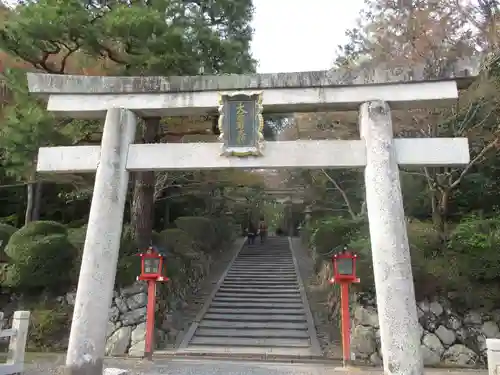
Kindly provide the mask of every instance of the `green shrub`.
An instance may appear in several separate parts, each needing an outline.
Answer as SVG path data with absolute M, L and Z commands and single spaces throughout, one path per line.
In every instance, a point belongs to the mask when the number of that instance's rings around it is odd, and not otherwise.
M 29 350 L 34 351 L 56 351 L 65 349 L 64 344 L 70 324 L 71 318 L 71 311 L 59 304 L 56 306 L 46 306 L 42 304 L 31 309 L 28 341 L 27 345 Z
M 162 246 L 172 253 L 183 257 L 190 258 L 195 258 L 199 257 L 200 253 L 198 250 L 198 246 L 189 235 L 189 234 L 182 230 L 177 228 L 172 228 L 164 230 L 160 233 Z
M 470 216 L 463 219 L 454 229 L 451 233 L 448 244 L 448 249 L 447 253 L 455 258 L 459 269 L 460 273 L 467 275 L 469 280 L 473 282 L 487 282 L 500 281 L 500 222 L 499 218 L 485 219 L 474 216 Z
M 311 241 L 319 254 L 326 254 L 331 252 L 336 249 L 340 249 L 347 245 L 354 237 L 359 236 L 361 232 L 365 232 L 367 227 L 365 221 L 359 220 L 346 219 L 341 217 L 328 217 L 318 222 L 311 236 Z
M 7 268 L 5 285 L 10 287 L 24 289 L 32 289 L 47 288 L 53 290 L 64 286 L 68 286 L 76 253 L 75 249 L 68 239 L 68 235 L 64 226 L 58 223 L 41 221 L 27 224 L 12 235 L 5 250 L 10 259 L 10 263 Z
M 16 227 L 5 224 L 0 223 L 0 261 L 5 260 L 7 260 L 6 253 L 5 255 L 4 250 L 11 236 L 17 231 Z
M 212 219 L 213 224 L 215 231 L 216 247 L 223 247 L 226 245 L 231 243 L 235 240 L 235 236 L 237 232 L 235 221 L 230 217 L 218 217 Z
M 316 221 L 310 224 L 306 229 L 306 233 L 304 237 L 309 239 L 312 250 L 312 256 L 315 263 L 315 270 L 319 271 L 322 261 L 335 252 L 341 250 L 355 238 L 359 237 L 367 231 L 367 224 L 362 220 L 355 220 L 338 217 L 328 217 Z
M 201 249 L 205 251 L 209 251 L 214 249 L 216 245 L 216 236 L 215 227 L 213 223 L 210 219 L 203 217 L 189 217 L 180 217 L 175 220 L 175 223 L 178 228 L 184 231 L 199 245 Z
M 63 224 L 57 222 L 51 221 L 35 221 L 27 224 L 18 231 L 18 232 L 22 231 L 22 235 L 26 237 L 27 236 L 43 235 L 56 234 L 61 234 L 66 235 L 68 234 L 67 229 Z

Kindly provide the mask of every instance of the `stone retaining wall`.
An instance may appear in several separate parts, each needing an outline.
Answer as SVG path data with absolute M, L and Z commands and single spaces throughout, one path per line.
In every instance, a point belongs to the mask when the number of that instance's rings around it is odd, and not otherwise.
M 146 323 L 147 285 L 142 282 L 136 282 L 132 286 L 115 291 L 112 304 L 109 313 L 109 318 L 106 339 L 106 355 L 113 356 L 118 356 L 126 354 L 134 356 L 140 356 L 144 355 Z M 167 342 L 175 342 L 177 335 L 180 332 L 174 327 L 172 314 L 165 314 L 162 324 L 156 330 L 156 343 L 161 346 Z M 66 294 L 65 299 L 70 306 L 74 304 L 75 292 Z
M 418 302 L 419 327 L 421 332 L 421 347 L 425 365 L 430 366 L 441 364 L 464 367 L 473 366 L 484 366 L 486 362 L 486 338 L 500 338 L 500 310 L 490 311 L 492 312 L 473 310 L 459 312 L 451 307 L 450 301 L 444 298 L 438 298 L 432 301 L 426 300 Z M 376 365 L 381 364 L 380 338 L 378 317 L 376 309 L 375 299 L 359 295 L 352 311 L 352 350 L 357 360 L 363 360 Z

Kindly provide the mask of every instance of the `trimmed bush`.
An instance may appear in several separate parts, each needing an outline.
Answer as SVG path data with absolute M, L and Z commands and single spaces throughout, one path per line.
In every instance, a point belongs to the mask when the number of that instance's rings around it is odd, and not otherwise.
M 198 250 L 198 246 L 189 235 L 189 234 L 182 230 L 178 228 L 173 228 L 164 230 L 160 233 L 162 246 L 174 254 L 179 255 L 183 257 L 190 258 L 197 258 L 200 256 L 200 252 Z
M 36 221 L 27 224 L 18 231 L 18 234 L 21 230 L 24 237 L 31 236 L 41 235 L 60 234 L 67 236 L 68 232 L 66 227 L 62 224 L 54 221 Z
M 235 221 L 230 217 L 221 217 L 213 218 L 212 221 L 215 231 L 216 247 L 223 247 L 228 244 L 233 242 L 235 239 L 235 235 L 238 231 L 237 232 Z
M 5 224 L 0 223 L 0 261 L 7 261 L 6 253 L 5 255 L 4 250 L 11 236 L 17 231 L 16 227 Z
M 12 235 L 5 250 L 6 254 L 10 259 L 10 263 L 7 268 L 5 284 L 10 287 L 22 289 L 59 289 L 68 285 L 71 279 L 71 274 L 76 253 L 75 249 L 68 239 L 68 235 L 65 227 L 60 223 L 39 221 L 30 223 L 20 229 Z
M 213 223 L 210 219 L 203 217 L 189 217 L 180 217 L 175 220 L 175 223 L 177 227 L 185 232 L 199 245 L 202 250 L 206 251 L 210 251 L 214 249 L 216 245 L 216 236 L 215 227 Z

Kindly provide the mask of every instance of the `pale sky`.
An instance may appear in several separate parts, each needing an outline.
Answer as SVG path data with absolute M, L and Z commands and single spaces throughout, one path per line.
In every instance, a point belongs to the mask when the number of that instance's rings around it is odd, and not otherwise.
M 259 61 L 258 72 L 265 73 L 322 70 L 331 68 L 338 45 L 346 40 L 344 34 L 345 30 L 353 26 L 363 4 L 363 0 L 349 0 L 345 1 L 333 0 L 254 0 L 254 5 L 256 9 L 253 25 L 255 32 L 252 45 L 253 56 Z

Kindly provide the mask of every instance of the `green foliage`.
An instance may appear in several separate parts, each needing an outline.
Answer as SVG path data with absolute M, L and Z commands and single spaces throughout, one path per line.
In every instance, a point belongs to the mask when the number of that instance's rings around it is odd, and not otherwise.
M 33 180 L 33 176 L 36 158 L 39 147 L 46 146 L 53 144 L 66 145 L 68 141 L 61 132 L 53 116 L 45 110 L 45 104 L 40 103 L 28 94 L 25 72 L 18 70 L 7 70 L 2 78 L 7 82 L 9 88 L 13 91 L 15 104 L 8 106 L 4 109 L 2 123 L 0 130 L 0 148 L 3 152 L 1 161 L 7 174 L 15 177 L 19 180 Z
M 65 349 L 64 344 L 67 333 L 70 327 L 70 320 L 71 311 L 60 304 L 56 305 L 49 305 L 42 303 L 30 308 L 31 312 L 30 320 L 28 341 L 27 346 L 29 351 L 48 351 L 61 350 Z
M 451 233 L 447 252 L 450 257 L 455 257 L 460 267 L 459 272 L 468 275 L 469 281 L 482 283 L 487 282 L 500 282 L 500 217 L 485 219 L 473 215 L 464 218 L 454 229 Z
M 175 223 L 177 227 L 185 232 L 196 242 L 198 246 L 205 251 L 209 251 L 213 250 L 216 243 L 216 236 L 215 227 L 213 223 L 210 219 L 203 217 L 180 217 L 175 220 Z
M 319 254 L 328 254 L 340 250 L 347 245 L 352 237 L 358 236 L 360 232 L 367 229 L 366 221 L 362 220 L 354 220 L 331 216 L 320 220 L 313 227 L 310 240 Z
M 199 252 L 197 250 L 197 245 L 194 240 L 190 237 L 188 233 L 181 229 L 175 228 L 171 228 L 165 230 L 160 233 L 161 239 L 161 244 L 170 252 L 174 254 L 182 257 L 191 258 L 195 258 L 199 256 Z
M 212 218 L 212 220 L 215 232 L 215 247 L 222 248 L 228 244 L 233 242 L 235 238 L 237 232 L 237 228 L 235 222 L 232 218 L 227 216 L 222 216 L 224 217 Z
M 206 73 L 236 73 L 254 69 L 255 62 L 251 57 L 249 48 L 252 32 L 250 25 L 253 8 L 250 0 L 233 1 L 227 0 L 178 1 L 162 0 L 150 3 L 146 7 L 141 3 L 118 3 L 109 6 L 98 3 L 85 3 L 74 0 L 65 1 L 44 0 L 40 1 L 20 3 L 0 28 L 0 47 L 39 68 L 52 73 L 65 74 L 68 69 L 68 58 L 82 51 L 92 57 L 105 56 L 128 74 L 196 75 L 202 70 Z M 57 55 L 58 59 L 49 63 L 46 59 Z
M 18 229 L 14 227 L 6 224 L 1 224 L 0 222 L 0 259 L 1 261 L 4 257 L 5 258 L 4 250 L 10 238 L 17 230 Z
M 10 260 L 5 281 L 6 285 L 13 288 L 24 290 L 48 288 L 54 290 L 66 288 L 71 278 L 71 272 L 76 253 L 75 249 L 68 239 L 67 231 L 63 225 L 52 222 L 33 222 L 20 229 L 11 236 L 5 251 Z

